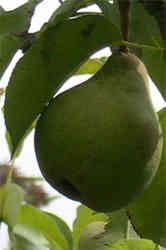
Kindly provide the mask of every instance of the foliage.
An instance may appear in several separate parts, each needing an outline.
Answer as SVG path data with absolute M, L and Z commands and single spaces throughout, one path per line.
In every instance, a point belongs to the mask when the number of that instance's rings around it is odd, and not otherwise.
M 165 0 L 156 1 L 140 0 L 131 1 L 130 17 L 131 15 L 129 40 L 124 39 L 122 18 L 118 6 L 119 1 L 99 0 L 68 0 L 60 1 L 60 6 L 56 9 L 48 22 L 36 33 L 29 33 L 29 28 L 37 5 L 44 0 L 29 0 L 27 3 L 11 11 L 6 11 L 0 7 L 0 77 L 2 77 L 16 52 L 21 48 L 23 56 L 16 65 L 6 90 L 0 88 L 0 98 L 6 93 L 5 104 L 3 109 L 7 131 L 6 137 L 11 154 L 12 164 L 0 166 L 0 223 L 4 222 L 8 227 L 10 242 L 9 248 L 15 250 L 58 250 L 117 250 L 144 249 L 149 250 L 166 248 L 166 211 L 165 206 L 166 168 L 166 149 L 165 144 L 166 136 L 166 109 L 164 108 L 158 113 L 163 135 L 164 143 L 161 162 L 157 173 L 151 185 L 133 202 L 126 208 L 108 214 L 98 213 L 82 205 L 77 208 L 77 215 L 71 230 L 61 218 L 53 214 L 48 213 L 38 208 L 41 204 L 49 200 L 47 194 L 32 180 L 26 180 L 14 170 L 14 160 L 21 152 L 23 142 L 30 131 L 35 127 L 36 121 L 44 109 L 67 79 L 73 75 L 86 74 L 94 74 L 101 68 L 107 58 L 89 58 L 93 53 L 108 46 L 113 50 L 120 46 L 124 48 L 126 46 L 137 55 L 145 64 L 153 81 L 158 88 L 162 96 L 166 99 L 166 55 L 165 51 L 166 5 Z M 80 12 L 81 9 L 95 4 L 101 9 L 101 13 L 89 12 Z M 43 196 L 38 201 L 34 191 Z M 127 23 L 128 16 L 124 15 L 123 21 Z

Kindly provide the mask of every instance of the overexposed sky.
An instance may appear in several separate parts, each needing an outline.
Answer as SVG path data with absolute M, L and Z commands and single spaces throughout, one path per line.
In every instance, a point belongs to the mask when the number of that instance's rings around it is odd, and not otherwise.
M 0 5 L 6 10 L 11 10 L 18 7 L 19 6 L 27 2 L 26 0 L 14 0 L 12 1 L 8 0 L 10 1 L 2 0 L 0 1 Z
M 22 153 L 16 160 L 16 164 L 24 174 L 31 176 L 40 176 L 40 170 L 39 170 L 34 151 L 33 138 L 34 132 L 32 132 L 25 141 Z M 51 203 L 47 208 L 43 208 L 48 211 L 52 212 L 61 217 L 67 222 L 70 227 L 75 216 L 76 208 L 79 203 L 70 200 L 62 196 L 63 197 Z M 44 0 L 37 8 L 35 14 L 33 18 L 32 23 L 30 30 L 32 32 L 38 31 L 43 24 L 43 23 L 47 22 L 49 18 L 53 12 L 59 5 L 59 0 Z M 1 112 L 0 114 L 0 142 L 1 140 L 0 149 L 1 153 L 0 158 L 0 162 L 7 162 L 10 158 L 7 145 L 4 137 L 5 133 L 5 127 L 3 117 Z M 0 87 L 5 87 L 7 84 L 12 70 L 17 60 L 23 55 L 19 51 L 14 58 L 8 70 L 0 82 Z M 22 4 L 26 2 L 25 0 L 0 0 L 0 4 L 5 10 L 9 10 L 13 9 Z M 155 107 L 158 111 L 164 104 L 164 102 L 154 86 L 151 89 L 151 91 Z M 67 88 L 73 84 L 84 81 L 87 76 L 81 76 L 77 77 L 74 77 L 67 82 L 66 86 Z M 59 194 L 55 190 L 50 187 L 50 185 L 45 182 L 44 185 L 49 192 L 54 195 Z M 109 53 L 109 49 L 107 48 L 101 52 L 97 53 L 98 56 L 103 55 L 107 56 Z M 0 250 L 6 245 L 6 239 L 4 241 L 0 239 Z M 3 104 L 1 100 L 1 107 Z

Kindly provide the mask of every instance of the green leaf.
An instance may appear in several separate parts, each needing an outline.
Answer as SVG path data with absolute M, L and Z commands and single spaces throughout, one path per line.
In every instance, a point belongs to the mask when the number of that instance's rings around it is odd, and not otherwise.
M 4 222 L 5 221 L 8 225 L 8 226 L 12 227 L 16 224 L 17 220 L 16 217 L 19 211 L 21 204 L 23 200 L 23 190 L 18 185 L 13 183 L 8 183 L 10 184 L 3 185 L 0 189 L 0 216 Z
M 129 221 L 126 209 L 122 209 L 118 210 L 109 214 L 109 218 L 110 222 L 106 225 L 107 233 L 111 234 L 110 235 L 110 241 L 115 241 L 119 240 L 123 238 L 136 238 L 138 237 L 132 226 Z
M 69 227 L 68 226 L 62 219 L 55 215 L 50 213 L 46 213 L 50 216 L 51 216 L 52 219 L 55 220 L 56 223 L 59 228 L 59 229 L 64 236 L 68 244 L 68 245 L 67 249 L 70 250 L 74 249 L 73 248 L 73 242 L 72 233 Z
M 162 39 L 161 38 L 160 32 L 158 28 L 157 24 L 155 20 L 152 16 L 149 15 L 140 2 L 139 2 L 135 0 L 133 2 L 132 0 L 131 11 L 131 17 L 132 15 L 131 22 L 130 41 L 133 42 L 135 42 L 141 45 L 142 44 L 149 45 L 153 46 L 157 48 L 161 46 Z M 163 42 L 162 45 L 164 45 Z M 140 17 L 141 15 L 141 19 Z
M 81 2 L 80 0 L 80 5 L 78 5 L 78 10 L 82 8 L 86 8 L 87 7 L 95 4 L 93 0 L 82 0 Z
M 45 24 L 44 29 L 52 25 L 58 24 L 59 23 L 63 21 L 67 18 L 78 14 L 80 14 L 76 12 L 82 7 L 86 7 L 87 6 L 95 3 L 95 1 L 91 0 L 65 0 L 56 10 L 52 15 L 50 19 L 46 25 Z M 96 0 L 99 1 L 106 1 L 108 3 L 109 0 Z
M 49 249 L 47 245 L 42 245 L 40 240 L 42 239 L 39 240 L 39 237 L 38 239 L 39 241 L 37 243 L 37 244 L 32 243 L 31 241 L 24 238 L 18 235 L 12 233 L 8 235 L 12 235 L 10 238 L 10 245 L 12 250 L 47 250 Z
M 103 221 L 104 223 L 108 220 L 108 216 L 106 214 L 102 213 L 97 213 L 87 207 L 83 205 L 82 205 L 77 208 L 77 216 L 74 222 L 73 223 L 73 230 L 74 248 L 77 249 L 78 247 L 78 246 L 80 238 L 81 232 L 89 223 L 99 221 Z
M 163 146 L 162 156 L 159 168 L 156 175 L 153 180 L 151 184 L 139 197 L 136 201 L 131 203 L 128 208 L 129 212 L 130 219 L 135 229 L 140 236 L 144 238 L 150 239 L 164 247 L 166 247 L 166 189 L 166 108 L 163 108 L 159 113 L 160 124 L 162 128 L 163 140 L 164 145 Z
M 4 72 L 11 61 L 13 57 L 17 50 L 21 47 L 22 41 L 20 38 L 11 34 L 8 34 L 4 35 L 0 35 L 0 78 L 1 78 Z
M 109 21 L 112 23 L 112 16 L 113 6 L 112 2 L 109 2 L 109 0 L 94 0 L 94 1 L 99 7 L 102 11 L 105 16 L 108 20 Z
M 132 3 L 132 7 L 131 16 L 132 14 L 131 23 L 130 41 L 136 43 L 140 45 L 146 45 L 153 46 L 153 48 L 151 49 L 147 47 L 142 47 L 141 54 L 141 56 L 140 54 L 142 60 L 146 66 L 153 81 L 157 86 L 161 92 L 164 98 L 165 97 L 166 99 L 166 60 L 164 60 L 163 50 L 164 46 L 164 42 L 162 40 L 160 33 L 160 31 L 154 18 L 154 17 L 150 16 L 144 8 L 141 3 L 135 1 Z
M 107 249 L 106 244 L 108 241 L 109 237 L 106 237 L 105 226 L 106 223 L 103 221 L 96 221 L 86 225 L 81 232 L 79 243 L 79 250 L 105 250 Z
M 40 230 L 28 225 L 22 224 L 16 224 L 16 225 L 13 229 L 13 231 L 9 231 L 10 239 L 12 243 L 12 247 L 16 242 L 19 244 L 26 243 L 32 247 L 36 246 L 43 249 L 44 248 L 48 249 L 49 246 L 50 248 L 50 242 L 48 241 Z
M 18 33 L 16 34 L 24 32 L 28 30 L 30 25 L 31 19 L 33 15 L 36 5 L 44 0 L 32 0 L 30 1 L 29 1 L 25 4 L 11 11 L 7 11 L 0 13 L 0 35 L 3 35 L 9 33 L 13 33 L 11 34 Z
M 157 2 L 157 5 L 155 1 L 140 1 L 148 13 L 154 17 L 159 27 L 161 35 L 164 41 L 165 42 L 166 42 L 165 31 L 166 25 L 165 21 L 162 20 L 165 20 L 166 16 L 166 12 L 165 11 L 166 7 L 166 3 L 165 0 L 161 0 Z
M 143 49 L 142 54 L 143 61 L 145 64 L 153 81 L 156 85 L 160 91 L 164 99 L 166 100 L 166 64 L 164 60 L 163 53 L 163 51 L 153 50 L 147 49 Z
M 106 17 L 107 19 L 108 20 L 116 26 L 120 33 L 121 31 L 120 18 L 119 9 L 117 1 L 113 1 L 115 2 L 112 4 L 108 3 L 108 1 L 107 0 L 101 1 L 103 0 L 96 0 L 96 3 L 102 11 Z
M 48 26 L 57 24 L 70 16 L 72 16 L 79 7 L 82 1 L 83 2 L 82 0 L 65 0 L 60 6 L 60 7 L 56 9 L 56 10 L 51 17 L 48 23 Z
M 108 249 L 108 244 L 110 245 L 111 243 L 126 237 L 137 237 L 136 234 L 131 226 L 128 222 L 128 217 L 126 214 L 126 209 L 122 209 L 115 212 L 109 214 L 109 216 L 110 222 L 104 221 L 99 219 L 86 225 L 81 231 L 80 235 L 79 246 L 79 250 L 104 250 Z
M 29 29 L 30 24 L 33 13 L 37 4 L 44 0 L 32 0 L 27 3 L 16 9 L 11 11 L 5 11 L 1 10 L 0 13 L 0 79 L 8 66 L 17 50 L 22 46 L 23 42 L 23 38 L 21 34 Z
M 30 127 L 28 129 L 22 140 L 19 144 L 16 150 L 15 151 L 14 156 L 13 154 L 13 159 L 16 159 L 21 153 L 23 148 L 24 142 L 24 138 L 33 130 L 36 125 L 36 121 L 34 121 Z M 13 146 L 10 136 L 9 132 L 6 130 L 5 136 L 8 147 L 10 153 L 12 154 L 13 150 Z
M 105 56 L 103 59 L 103 57 L 101 58 L 96 58 L 87 60 L 78 70 L 75 74 L 77 75 L 82 74 L 95 74 L 104 64 L 106 60 Z
M 13 148 L 12 142 L 11 141 L 10 136 L 7 130 L 6 131 L 5 136 L 8 147 L 10 153 L 12 154 Z M 18 157 L 20 154 L 22 150 L 23 146 L 23 142 L 18 145 L 20 146 L 18 146 L 16 151 L 15 152 L 14 158 Z
M 22 59 L 18 62 L 12 75 L 6 92 L 5 109 L 5 119 L 7 128 L 11 137 L 14 152 L 25 133 L 39 113 L 43 111 L 44 107 L 50 100 L 58 89 L 79 67 L 93 52 L 120 39 L 120 35 L 115 26 L 110 24 L 102 15 L 84 15 L 76 18 L 67 20 L 56 26 L 50 28 L 43 32 L 39 39 L 35 42 Z M 105 29 L 102 27 L 109 27 L 109 32 Z
M 47 241 L 52 245 L 58 244 L 62 249 L 67 249 L 68 243 L 63 233 L 62 232 L 54 219 L 46 213 L 30 205 L 22 205 L 22 206 L 17 217 L 17 224 L 14 229 L 14 232 L 19 235 L 23 237 L 28 239 L 29 235 L 36 233 L 35 234 L 34 241 L 36 236 L 40 234 L 44 236 Z
M 108 249 L 111 250 L 155 250 L 155 249 L 157 250 L 155 245 L 152 241 L 145 239 L 131 239 L 127 240 L 120 240 L 112 244 L 110 244 Z
M 81 232 L 79 244 L 79 250 L 104 250 L 108 249 L 108 245 L 111 245 L 112 242 L 116 242 L 121 239 L 125 237 L 126 237 L 126 229 L 128 232 L 128 237 L 130 237 L 130 231 L 128 227 L 128 217 L 127 217 L 125 209 L 123 209 L 116 212 L 112 213 L 111 220 L 111 222 L 107 224 L 103 221 L 96 221 L 86 225 Z

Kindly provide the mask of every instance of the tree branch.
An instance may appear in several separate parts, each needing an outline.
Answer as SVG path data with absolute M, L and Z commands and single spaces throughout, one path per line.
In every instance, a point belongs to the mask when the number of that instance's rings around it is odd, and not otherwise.
M 121 28 L 122 34 L 124 41 L 128 41 L 129 39 L 129 34 L 130 18 L 130 9 L 131 5 L 130 0 L 118 0 L 120 14 L 120 18 Z M 125 46 L 121 46 L 120 50 L 125 52 L 129 51 L 128 50 L 127 46 L 123 45 Z

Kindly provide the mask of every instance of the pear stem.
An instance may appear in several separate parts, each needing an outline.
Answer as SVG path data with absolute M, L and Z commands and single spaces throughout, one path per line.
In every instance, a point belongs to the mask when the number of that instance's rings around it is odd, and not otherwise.
M 122 34 L 124 41 L 128 41 L 129 39 L 129 34 L 130 18 L 130 10 L 131 4 L 130 0 L 118 0 L 119 7 L 120 17 L 121 28 Z M 121 47 L 120 45 L 120 50 L 124 52 L 128 52 L 128 49 L 126 45 L 122 45 Z

